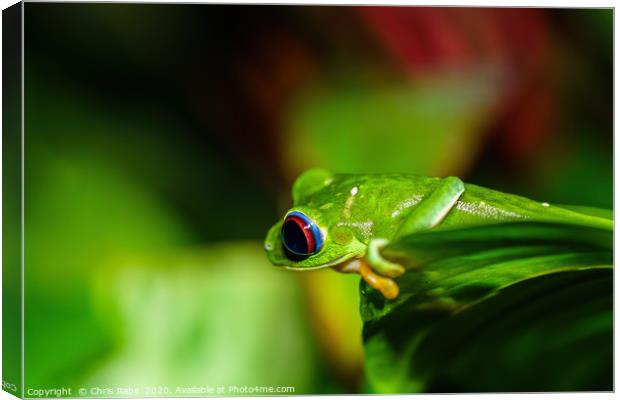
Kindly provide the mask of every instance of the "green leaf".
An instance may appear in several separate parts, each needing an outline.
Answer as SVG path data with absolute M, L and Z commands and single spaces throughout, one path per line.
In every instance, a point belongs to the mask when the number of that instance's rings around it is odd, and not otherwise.
M 359 172 L 407 172 L 434 175 L 465 168 L 471 163 L 483 140 L 481 125 L 490 113 L 497 94 L 490 82 L 488 74 L 463 74 L 420 81 L 376 82 L 350 72 L 345 80 L 327 83 L 325 87 L 319 86 L 302 96 L 292 109 L 287 126 L 288 135 L 283 137 L 286 151 L 283 155 L 292 169 L 303 170 L 310 166 L 319 166 L 334 171 Z
M 405 263 L 410 270 L 398 280 L 402 293 L 393 301 L 388 301 L 363 282 L 361 288 L 361 307 L 367 378 L 370 388 L 376 392 L 547 391 L 554 390 L 612 390 L 612 231 L 567 225 L 519 222 L 451 230 L 437 230 L 405 237 L 386 249 L 385 255 Z

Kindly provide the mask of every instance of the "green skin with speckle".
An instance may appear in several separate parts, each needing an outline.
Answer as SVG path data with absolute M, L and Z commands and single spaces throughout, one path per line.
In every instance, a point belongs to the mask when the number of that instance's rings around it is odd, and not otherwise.
M 284 217 L 269 230 L 264 244 L 268 258 L 273 265 L 296 270 L 310 270 L 338 265 L 348 260 L 367 256 L 369 245 L 373 240 L 379 238 L 388 243 L 402 236 L 428 229 L 446 229 L 493 223 L 528 220 L 542 222 L 567 223 L 609 230 L 613 230 L 613 220 L 590 212 L 585 208 L 581 211 L 534 201 L 520 196 L 504 193 L 470 184 L 464 184 L 457 178 L 436 178 L 403 174 L 336 174 L 320 169 L 312 169 L 301 175 L 295 182 L 292 192 L 294 205 L 289 211 L 301 211 L 313 220 L 322 232 L 324 243 L 321 250 L 305 259 L 291 261 L 284 252 L 280 235 Z M 370 262 L 372 268 L 380 273 L 385 272 L 374 263 Z

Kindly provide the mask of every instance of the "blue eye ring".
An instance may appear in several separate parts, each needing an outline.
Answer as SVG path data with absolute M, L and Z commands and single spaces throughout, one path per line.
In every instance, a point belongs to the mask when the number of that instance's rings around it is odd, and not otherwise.
M 286 215 L 281 232 L 281 241 L 286 250 L 296 256 L 308 256 L 319 252 L 323 246 L 323 238 L 322 233 L 318 226 L 310 217 L 299 211 L 292 211 Z

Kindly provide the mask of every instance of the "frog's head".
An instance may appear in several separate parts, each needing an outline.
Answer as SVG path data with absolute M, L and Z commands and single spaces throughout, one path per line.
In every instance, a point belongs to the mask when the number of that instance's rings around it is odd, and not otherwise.
M 292 191 L 294 206 L 269 231 L 264 243 L 268 258 L 272 264 L 290 269 L 314 269 L 333 266 L 355 257 L 363 256 L 366 246 L 358 240 L 349 229 L 338 224 L 338 207 L 325 207 L 329 202 L 330 193 L 327 189 L 333 180 L 332 174 L 328 171 L 320 169 L 313 169 L 304 173 L 296 180 Z

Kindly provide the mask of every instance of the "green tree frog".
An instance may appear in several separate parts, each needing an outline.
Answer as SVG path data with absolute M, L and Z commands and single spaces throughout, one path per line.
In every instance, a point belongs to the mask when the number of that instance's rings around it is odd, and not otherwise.
M 381 250 L 391 242 L 403 236 L 435 228 L 454 228 L 509 221 L 526 220 L 577 224 L 605 229 L 613 229 L 613 220 L 595 216 L 462 182 L 458 177 L 437 178 L 402 174 L 335 174 L 323 169 L 312 169 L 302 174 L 295 182 L 292 189 L 293 207 L 269 231 L 264 243 L 268 258 L 273 265 L 294 270 L 306 270 L 330 267 L 340 272 L 360 274 L 368 284 L 378 290 L 389 300 L 398 296 L 399 288 L 393 279 L 405 273 L 405 267 L 382 257 Z

